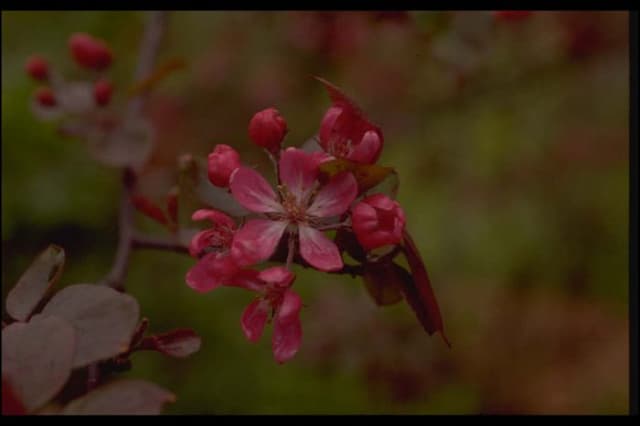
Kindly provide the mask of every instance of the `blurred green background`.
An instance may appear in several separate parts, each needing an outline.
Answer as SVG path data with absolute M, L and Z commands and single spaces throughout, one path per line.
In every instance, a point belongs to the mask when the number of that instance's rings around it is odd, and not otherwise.
M 138 299 L 153 331 L 189 326 L 203 336 L 202 350 L 187 360 L 167 359 L 156 353 L 136 353 L 128 376 L 147 378 L 175 392 L 178 401 L 167 408 L 167 413 L 624 413 L 628 411 L 628 15 L 616 12 L 536 12 L 527 19 L 512 22 L 496 20 L 490 12 L 334 13 L 300 12 L 172 12 L 158 63 L 179 56 L 189 65 L 164 79 L 152 93 L 147 112 L 158 132 L 155 152 L 141 179 L 141 191 L 160 202 L 175 179 L 175 156 L 188 152 L 204 156 L 218 143 L 232 144 L 248 162 L 270 172 L 268 161 L 248 140 L 247 125 L 254 111 L 275 105 L 289 123 L 288 145 L 299 145 L 315 133 L 330 101 L 320 84 L 310 77 L 318 74 L 343 88 L 384 131 L 386 144 L 380 162 L 400 171 L 399 199 L 407 214 L 408 226 L 423 255 L 439 299 L 451 350 L 438 338 L 426 336 L 406 304 L 376 308 L 359 280 L 302 270 L 295 286 L 305 300 L 303 346 L 294 360 L 280 367 L 272 360 L 269 330 L 257 346 L 246 342 L 239 325 L 240 313 L 253 296 L 228 287 L 201 296 L 186 286 L 184 276 L 194 260 L 179 254 L 143 251 L 134 253 L 125 288 Z M 38 252 L 51 242 L 65 247 L 68 261 L 61 283 L 96 282 L 109 270 L 117 242 L 118 171 L 92 162 L 82 141 L 59 136 L 54 124 L 39 122 L 30 111 L 30 99 L 36 86 L 24 73 L 24 62 L 31 53 L 44 54 L 66 77 L 81 76 L 73 66 L 66 45 L 70 33 L 84 31 L 109 41 L 116 57 L 110 75 L 116 86 L 115 104 L 125 102 L 145 21 L 144 12 L 3 12 L 2 21 L 2 288 L 4 296 Z M 164 229 L 139 216 L 139 227 L 162 235 Z

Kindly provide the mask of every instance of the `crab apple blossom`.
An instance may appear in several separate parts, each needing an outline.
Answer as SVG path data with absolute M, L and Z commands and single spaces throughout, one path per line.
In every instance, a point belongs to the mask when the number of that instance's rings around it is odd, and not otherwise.
M 275 360 L 279 363 L 283 363 L 294 357 L 300 347 L 302 336 L 302 329 L 299 316 L 302 305 L 301 297 L 290 288 L 295 278 L 294 274 L 284 267 L 272 267 L 262 271 L 253 276 L 238 280 L 236 285 L 258 293 L 259 298 L 250 303 L 245 309 L 241 318 L 242 329 L 247 339 L 252 342 L 257 342 L 262 335 L 265 326 L 269 318 L 272 317 L 274 328 L 272 339 L 272 349 Z
M 101 106 L 105 106 L 110 102 L 112 94 L 113 89 L 112 85 L 108 80 L 104 79 L 100 79 L 95 83 L 94 88 L 94 99 L 97 105 Z
M 319 142 L 324 151 L 338 158 L 342 158 L 359 163 L 372 164 L 377 161 L 381 153 L 384 141 L 382 131 L 376 126 L 369 122 L 357 106 L 335 86 L 319 78 L 328 91 L 333 103 L 322 119 L 319 132 Z
M 208 176 L 213 185 L 220 187 L 228 187 L 231 174 L 241 165 L 240 160 L 240 156 L 237 151 L 228 145 L 222 144 L 218 144 L 208 156 Z
M 375 194 L 365 198 L 352 209 L 352 227 L 359 242 L 365 250 L 370 250 L 387 245 L 397 244 L 402 241 L 406 221 L 404 212 L 397 201 L 391 199 L 383 194 Z
M 273 108 L 268 108 L 255 114 L 250 121 L 248 129 L 249 137 L 255 144 L 264 148 L 272 152 L 279 150 L 282 142 L 288 130 L 286 122 L 277 109 Z
M 47 87 L 40 87 L 35 93 L 35 97 L 37 101 L 41 106 L 46 107 L 52 107 L 56 105 L 57 101 L 55 96 L 51 88 Z
M 75 33 L 70 38 L 68 43 L 70 51 L 76 63 L 82 67 L 99 71 L 108 68 L 112 61 L 112 52 L 108 45 L 103 41 L 95 38 L 85 33 Z
M 232 256 L 240 265 L 247 266 L 268 259 L 274 252 L 285 231 L 292 237 L 297 235 L 301 257 L 315 268 L 324 271 L 338 270 L 344 266 L 338 247 L 319 230 L 329 220 L 346 212 L 357 195 L 357 183 L 351 172 L 343 172 L 333 177 L 322 187 L 319 183 L 319 164 L 330 157 L 320 152 L 308 153 L 296 148 L 289 148 L 282 152 L 279 162 L 279 174 L 281 182 L 276 193 L 268 182 L 257 172 L 250 168 L 242 166 L 231 175 L 230 187 L 233 197 L 244 207 L 250 211 L 263 214 L 263 218 L 249 220 L 234 236 L 231 249 Z
M 49 71 L 49 65 L 47 61 L 42 57 L 38 55 L 32 55 L 27 61 L 25 67 L 27 74 L 35 80 L 44 81 L 48 79 Z
M 189 246 L 189 253 L 194 257 L 202 256 L 196 264 L 187 272 L 186 281 L 189 286 L 199 292 L 208 292 L 226 283 L 239 271 L 239 267 L 230 255 L 230 247 L 236 226 L 232 218 L 221 212 L 211 209 L 200 209 L 193 213 L 192 219 L 196 221 L 207 220 L 211 221 L 212 227 L 198 232 L 192 239 Z

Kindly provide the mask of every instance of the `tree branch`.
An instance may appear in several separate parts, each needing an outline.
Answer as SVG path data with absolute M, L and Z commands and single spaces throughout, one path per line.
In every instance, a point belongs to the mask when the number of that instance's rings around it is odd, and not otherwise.
M 131 195 L 135 192 L 136 180 L 136 173 L 132 167 L 125 167 L 122 177 L 123 187 L 119 210 L 119 240 L 116 255 L 111 269 L 101 283 L 110 286 L 124 292 L 124 281 L 128 267 L 132 247 L 134 210 L 131 200 Z M 159 50 L 161 40 L 166 28 L 167 12 L 155 11 L 150 13 L 145 28 L 145 32 L 140 47 L 140 53 L 133 81 L 139 81 L 151 73 Z M 144 94 L 140 94 L 129 101 L 123 121 L 133 120 L 140 114 L 143 108 L 145 99 Z
M 140 234 L 136 234 L 131 241 L 133 249 L 149 249 L 169 251 L 180 253 L 188 254 L 189 252 L 188 248 L 179 242 L 157 237 L 144 235 Z

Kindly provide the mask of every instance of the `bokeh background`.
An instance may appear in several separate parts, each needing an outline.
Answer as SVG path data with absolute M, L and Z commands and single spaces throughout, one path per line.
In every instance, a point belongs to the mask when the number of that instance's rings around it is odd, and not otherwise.
M 147 378 L 177 393 L 168 413 L 624 413 L 628 411 L 628 99 L 629 87 L 628 14 L 623 12 L 537 12 L 523 20 L 499 20 L 489 12 L 470 12 L 340 12 L 172 12 L 159 61 L 183 57 L 188 67 L 167 77 L 152 93 L 147 112 L 158 132 L 155 152 L 140 182 L 144 194 L 160 202 L 175 179 L 176 155 L 187 153 L 204 156 L 218 143 L 232 144 L 248 162 L 270 171 L 266 157 L 248 141 L 247 124 L 254 111 L 275 105 L 289 123 L 288 145 L 300 145 L 315 133 L 330 101 L 320 84 L 310 77 L 319 74 L 343 88 L 385 132 L 386 146 L 379 163 L 394 166 L 400 173 L 399 199 L 407 214 L 409 227 L 427 264 L 453 347 L 425 334 L 406 304 L 377 308 L 359 280 L 302 270 L 296 286 L 305 299 L 303 345 L 295 360 L 281 366 L 272 361 L 269 330 L 257 346 L 245 341 L 239 325 L 240 314 L 252 295 L 227 287 L 201 296 L 187 287 L 183 277 L 194 260 L 176 253 L 135 252 L 125 287 L 137 297 L 153 331 L 190 326 L 203 336 L 202 350 L 187 360 L 167 359 L 156 353 L 136 353 L 128 376 Z M 146 14 L 131 12 L 3 12 L 2 17 L 2 287 L 4 296 L 35 255 L 51 241 L 65 247 L 68 260 L 61 284 L 98 281 L 109 269 L 115 251 L 119 172 L 91 161 L 83 142 L 59 136 L 53 124 L 36 121 L 29 107 L 35 85 L 24 73 L 25 59 L 39 52 L 69 77 L 76 73 L 65 45 L 71 32 L 85 31 L 109 41 L 114 51 L 115 102 L 125 102 Z M 163 229 L 140 216 L 139 227 L 162 235 Z

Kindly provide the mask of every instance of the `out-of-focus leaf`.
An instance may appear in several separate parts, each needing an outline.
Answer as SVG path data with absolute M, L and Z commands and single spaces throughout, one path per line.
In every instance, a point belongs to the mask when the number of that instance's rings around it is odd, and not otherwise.
M 26 414 L 26 409 L 24 405 L 16 394 L 8 380 L 3 375 L 2 380 L 2 415 L 22 415 Z
M 129 90 L 128 95 L 131 97 L 136 96 L 142 93 L 147 92 L 159 83 L 163 79 L 175 71 L 183 69 L 187 66 L 187 62 L 182 58 L 173 58 L 160 65 L 146 78 L 134 84 Z
M 31 264 L 8 294 L 6 302 L 7 313 L 16 320 L 25 321 L 37 306 L 51 286 L 55 284 L 60 276 L 65 262 L 65 251 L 60 247 L 52 244 L 47 247 Z
M 42 311 L 42 315 L 54 315 L 65 319 L 71 323 L 76 330 L 77 342 L 73 362 L 73 367 L 80 367 L 96 361 L 103 360 L 117 355 L 128 350 L 131 338 L 136 328 L 139 315 L 139 306 L 137 302 L 132 296 L 120 293 L 110 287 L 88 284 L 77 284 L 65 288 L 55 295 Z
M 82 115 L 88 113 L 96 106 L 93 94 L 94 92 L 92 84 L 87 82 L 72 82 L 68 83 L 64 83 L 54 85 L 55 95 L 61 109 L 66 113 L 77 115 Z
M 95 160 L 107 165 L 117 167 L 132 166 L 135 168 L 143 164 L 151 153 L 154 133 L 150 124 L 145 120 L 141 118 L 136 118 L 117 123 L 115 126 L 104 126 L 96 124 L 91 131 L 87 134 L 89 152 Z
M 154 350 L 169 356 L 180 358 L 184 358 L 198 351 L 201 345 L 201 338 L 192 329 L 176 329 L 163 334 L 148 336 L 143 339 L 139 347 L 140 350 Z
M 404 291 L 405 297 L 415 313 L 422 326 L 430 335 L 436 332 L 440 333 L 444 341 L 450 346 L 450 344 L 444 332 L 443 323 L 439 307 L 428 276 L 426 268 L 416 246 L 406 229 L 403 234 L 403 251 L 411 269 L 412 280 L 409 282 L 404 282 Z
M 168 225 L 168 221 L 166 216 L 162 209 L 146 197 L 142 195 L 133 195 L 131 199 L 133 206 L 140 212 L 146 216 L 164 225 Z
M 449 28 L 451 20 L 451 12 L 435 11 L 414 11 L 410 13 L 415 23 L 417 28 L 427 36 L 432 37 L 442 33 Z
M 339 158 L 339 159 L 330 160 L 323 163 L 319 166 L 320 171 L 329 177 L 331 177 L 345 171 L 352 172 L 358 183 L 359 193 L 364 192 L 374 187 L 382 182 L 386 177 L 395 172 L 393 168 L 372 164 L 362 164 Z
M 61 390 L 69 377 L 72 369 L 72 363 L 76 340 L 74 329 L 67 321 L 55 316 L 44 317 L 37 315 L 28 323 L 14 323 L 2 329 L 2 375 L 7 378 L 18 397 L 29 411 L 35 410 L 46 403 Z
M 121 380 L 113 382 L 96 389 L 88 394 L 72 401 L 64 409 L 61 414 L 72 415 L 156 415 L 161 413 L 163 407 L 166 403 L 175 402 L 175 395 L 155 384 L 146 381 L 130 379 L 131 380 Z
M 402 300 L 403 296 L 402 290 L 407 281 L 411 281 L 411 276 L 404 268 L 392 262 L 382 262 L 378 263 L 365 263 L 363 266 L 363 280 L 368 291 L 378 306 L 385 306 L 394 304 Z

